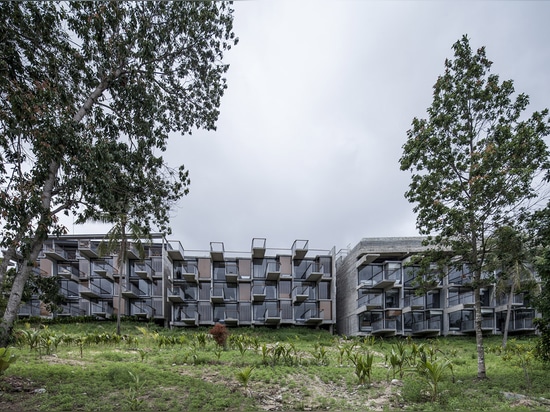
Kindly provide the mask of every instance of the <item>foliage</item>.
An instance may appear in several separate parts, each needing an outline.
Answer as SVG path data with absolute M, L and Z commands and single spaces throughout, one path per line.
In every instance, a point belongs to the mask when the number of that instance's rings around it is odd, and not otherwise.
M 12 363 L 16 361 L 17 357 L 17 356 L 11 353 L 10 352 L 9 348 L 0 348 L 0 375 L 1 377 L 8 368 L 9 368 Z
M 149 232 L 153 226 L 163 233 L 169 233 L 170 206 L 187 193 L 188 173 L 182 164 L 174 170 L 166 165 L 161 155 L 172 132 L 190 133 L 197 128 L 214 129 L 219 113 L 220 100 L 226 87 L 225 74 L 229 67 L 222 63 L 224 52 L 238 41 L 232 31 L 233 10 L 227 2 L 65 2 L 5 2 L 0 4 L 0 72 L 0 129 L 3 137 L 0 141 L 0 224 L 3 230 L 0 242 L 5 258 L 0 267 L 0 280 L 4 275 L 9 262 L 22 255 L 3 320 L 0 341 L 7 341 L 13 325 L 23 288 L 45 240 L 64 233 L 65 229 L 58 217 L 58 213 L 73 214 L 77 221 L 85 221 L 105 213 L 116 214 L 129 211 L 120 207 L 131 200 L 132 220 Z
M 253 369 L 254 371 L 254 366 L 248 366 L 236 372 L 236 377 L 237 379 L 243 386 L 246 390 L 248 388 L 249 382 L 252 375 Z
M 439 386 L 443 378 L 446 371 L 453 369 L 453 365 L 448 359 L 431 359 L 423 352 L 416 365 L 415 371 L 420 378 L 427 383 L 429 390 L 431 400 L 435 401 L 439 395 Z
M 475 299 L 476 335 L 478 342 L 478 378 L 486 378 L 481 320 L 481 307 L 479 289 L 484 285 L 482 275 L 491 246 L 491 238 L 496 229 L 505 225 L 513 226 L 528 214 L 530 206 L 540 192 L 534 184 L 541 172 L 548 169 L 548 150 L 543 138 L 549 134 L 548 111 L 536 112 L 526 119 L 523 113 L 529 102 L 528 96 L 519 93 L 513 100 L 514 89 L 512 80 L 500 82 L 498 75 L 489 73 L 492 63 L 486 56 L 484 47 L 473 52 L 468 37 L 464 36 L 453 45 L 454 60 L 445 60 L 445 73 L 439 76 L 434 86 L 433 101 L 426 119 L 414 118 L 400 161 L 400 169 L 412 172 L 411 182 L 405 196 L 414 206 L 414 211 L 417 215 L 416 223 L 420 233 L 427 236 L 426 243 L 430 249 L 425 255 L 441 268 L 466 270 L 471 276 Z
M 130 371 L 128 372 L 132 379 L 130 386 L 128 389 L 128 393 L 126 401 L 128 408 L 132 411 L 136 411 L 140 409 L 143 403 L 143 399 L 140 398 L 145 384 L 145 382 L 141 380 L 138 374 L 135 374 Z
M 229 333 L 226 326 L 222 324 L 218 323 L 216 323 L 209 331 L 209 333 L 217 344 L 219 346 L 225 348 Z

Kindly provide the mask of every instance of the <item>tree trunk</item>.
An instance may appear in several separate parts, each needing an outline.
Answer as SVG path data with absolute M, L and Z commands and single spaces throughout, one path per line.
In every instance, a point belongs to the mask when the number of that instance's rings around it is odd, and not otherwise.
M 25 285 L 29 277 L 31 269 L 34 265 L 43 246 L 44 241 L 47 240 L 49 224 L 51 218 L 50 214 L 51 206 L 52 194 L 60 164 L 53 160 L 50 164 L 48 177 L 44 183 L 41 198 L 41 214 L 30 250 L 29 256 L 25 257 L 19 266 L 15 277 L 6 308 L 0 327 L 0 347 L 5 347 L 9 344 L 15 320 L 17 316 Z
M 481 273 L 476 273 L 474 283 L 475 287 L 474 292 L 475 322 L 475 327 L 476 343 L 478 363 L 478 368 L 477 379 L 487 379 L 486 371 L 484 353 L 484 349 L 482 327 L 481 299 L 479 281 L 481 277 Z
M 511 288 L 509 293 L 507 305 L 507 309 L 506 318 L 504 326 L 503 337 L 502 346 L 505 350 L 507 344 L 507 340 L 511 315 L 511 312 L 515 290 L 515 282 L 512 282 Z

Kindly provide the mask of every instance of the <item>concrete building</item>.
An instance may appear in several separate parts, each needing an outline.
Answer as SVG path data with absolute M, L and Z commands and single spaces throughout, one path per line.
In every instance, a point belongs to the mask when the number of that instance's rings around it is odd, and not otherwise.
M 366 335 L 385 336 L 418 336 L 461 335 L 474 333 L 474 296 L 471 284 L 471 276 L 466 265 L 460 270 L 451 269 L 442 280 L 432 284 L 426 293 L 418 294 L 417 277 L 419 268 L 411 264 L 411 257 L 424 251 L 421 237 L 406 238 L 365 238 L 349 251 L 339 254 L 336 259 L 336 314 L 337 333 L 348 336 Z M 507 295 L 498 293 L 494 284 L 481 289 L 483 329 L 486 333 L 502 334 L 508 299 Z M 528 304 L 523 293 L 516 293 L 514 297 L 509 333 L 535 333 L 533 322 L 536 313 Z
M 36 298 L 22 305 L 19 312 L 20 316 L 93 316 L 107 318 L 118 314 L 150 320 L 171 327 L 206 326 L 221 322 L 229 326 L 265 326 L 298 325 L 327 328 L 332 331 L 336 320 L 334 265 L 334 250 L 321 250 L 309 249 L 307 240 L 296 240 L 289 249 L 266 248 L 266 239 L 256 238 L 252 240 L 251 249 L 245 252 L 226 251 L 223 242 L 212 242 L 208 251 L 185 251 L 178 241 L 166 241 L 162 236 L 153 236 L 153 242 L 145 245 L 143 256 L 130 241 L 120 274 L 116 255 L 100 256 L 98 249 L 103 236 L 74 235 L 51 239 L 44 246 L 35 270 L 41 276 L 57 275 L 65 302 L 59 313 L 50 313 Z

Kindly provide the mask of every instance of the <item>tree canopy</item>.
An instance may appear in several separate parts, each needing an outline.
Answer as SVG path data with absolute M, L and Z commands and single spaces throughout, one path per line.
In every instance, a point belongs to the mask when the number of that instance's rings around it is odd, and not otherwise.
M 4 262 L 19 260 L 18 270 L 3 321 L 4 338 L 16 313 L 24 285 L 45 239 L 63 233 L 65 229 L 59 222 L 58 213 L 73 213 L 78 221 L 84 221 L 105 212 L 116 213 L 124 197 L 116 194 L 131 193 L 135 220 L 147 228 L 154 224 L 162 231 L 169 231 L 169 206 L 186 193 L 189 180 L 183 165 L 170 170 L 162 158 L 170 132 L 190 133 L 197 128 L 214 129 L 219 113 L 220 100 L 226 88 L 227 65 L 223 63 L 223 53 L 238 41 L 232 30 L 233 10 L 227 2 L 6 2 L 0 5 L 0 143 L 0 246 L 4 251 Z M 8 267 L 3 263 L 0 267 L 0 280 Z
M 475 294 L 476 332 L 478 347 L 478 378 L 486 378 L 481 328 L 481 310 L 479 289 L 482 285 L 482 272 L 492 245 L 491 238 L 498 228 L 507 225 L 515 227 L 518 222 L 527 215 L 541 195 L 539 183 L 544 183 L 543 173 L 548 170 L 549 154 L 543 138 L 549 134 L 548 110 L 533 113 L 528 118 L 524 114 L 530 100 L 526 94 L 515 94 L 512 80 L 500 81 L 499 76 L 490 72 L 492 62 L 486 57 L 485 48 L 473 51 L 466 35 L 453 45 L 454 59 L 446 59 L 444 74 L 439 76 L 433 88 L 433 100 L 425 119 L 414 118 L 400 160 L 401 169 L 412 173 L 411 183 L 405 196 L 414 206 L 417 228 L 434 250 L 453 251 L 448 256 L 447 266 L 467 264 L 472 273 Z

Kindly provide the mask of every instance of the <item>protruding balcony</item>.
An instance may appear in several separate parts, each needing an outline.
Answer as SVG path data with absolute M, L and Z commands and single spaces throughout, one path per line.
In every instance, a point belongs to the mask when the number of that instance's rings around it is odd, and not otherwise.
M 59 276 L 65 279 L 74 281 L 78 282 L 80 279 L 79 274 L 79 270 L 75 267 L 69 264 L 59 264 L 58 267 L 58 276 Z
M 151 274 L 151 267 L 144 262 L 135 262 L 134 265 L 134 274 L 144 280 L 150 280 L 152 279 Z
M 305 324 L 308 325 L 317 325 L 322 323 L 324 319 L 323 314 L 323 310 L 312 309 L 307 311 L 304 317 L 305 319 Z
M 417 322 L 413 323 L 412 327 L 412 331 L 413 335 L 418 336 L 436 336 L 440 334 L 441 330 L 441 319 L 437 318 L 435 319 L 431 319 Z
M 467 320 L 461 322 L 461 326 L 460 331 L 464 333 L 474 333 L 475 331 L 475 320 Z M 490 318 L 492 319 L 482 319 L 482 324 L 481 326 L 482 332 L 489 332 L 493 331 L 495 322 L 494 323 L 494 319 Z
M 184 263 L 174 267 L 174 275 L 172 279 L 172 284 L 180 284 L 184 282 L 193 283 L 198 283 L 198 267 L 194 264 L 188 263 Z
M 254 302 L 261 302 L 265 301 L 266 295 L 266 288 L 263 286 L 253 286 L 252 294 L 252 298 Z
M 520 319 L 515 319 L 510 321 L 509 330 L 509 331 L 514 332 L 532 332 L 536 330 L 536 328 L 534 324 L 533 323 L 533 318 L 524 318 Z
M 307 268 L 304 276 L 304 280 L 308 282 L 317 282 L 321 280 L 323 276 L 323 266 L 315 262 L 311 262 L 311 263 Z
M 229 262 L 225 264 L 225 274 L 226 282 L 232 283 L 236 283 L 238 281 L 239 277 L 238 266 L 236 262 Z
M 293 242 L 292 249 L 292 255 L 293 259 L 297 259 L 298 260 L 303 259 L 306 255 L 308 251 L 308 240 L 296 240 Z
M 80 295 L 89 299 L 98 299 L 101 297 L 100 293 L 97 289 L 93 288 L 89 288 L 85 286 L 80 285 L 79 287 L 79 291 Z
M 372 332 L 371 330 L 372 335 L 379 336 L 392 336 L 396 334 L 397 328 L 397 321 L 394 319 L 387 319 L 385 320 L 380 320 L 373 322 L 372 327 Z
M 281 322 L 282 315 L 280 310 L 272 310 L 266 309 L 264 316 L 266 326 L 267 325 L 279 325 Z
M 293 303 L 299 303 L 305 301 L 309 298 L 309 292 L 310 294 L 309 287 L 307 286 L 295 286 L 292 292 L 292 299 Z
M 146 303 L 142 302 L 135 302 L 130 305 L 130 314 L 131 316 L 135 316 L 141 318 L 145 318 L 149 319 L 155 316 L 155 310 L 151 306 Z
M 224 259 L 224 243 L 222 242 L 211 242 L 210 245 L 210 253 L 212 261 L 223 261 Z
M 423 296 L 407 295 L 404 299 L 403 309 L 403 313 L 411 312 L 411 311 L 424 309 L 425 305 L 425 297 Z
M 112 315 L 113 311 L 113 307 L 106 301 L 96 303 L 92 303 L 91 308 L 91 313 L 92 315 L 101 317 L 108 318 Z
M 173 326 L 199 326 L 199 314 L 196 308 L 186 308 L 184 309 L 180 309 L 176 310 L 174 321 L 170 323 Z
M 97 242 L 93 242 L 90 240 L 79 240 L 78 245 L 78 249 L 81 255 L 86 257 L 89 258 L 96 258 L 99 256 L 98 251 L 98 247 L 99 243 Z
M 93 261 L 92 266 L 92 271 L 99 276 L 100 276 L 106 279 L 113 280 L 113 274 L 115 271 L 112 265 L 109 263 L 105 261 Z
M 238 326 L 239 324 L 239 315 L 238 310 L 234 309 L 227 309 L 224 313 L 223 323 L 228 326 Z
M 175 287 L 172 289 L 168 289 L 167 296 L 169 301 L 175 303 L 183 303 L 185 300 L 185 295 L 183 291 L 179 287 Z
M 252 241 L 252 258 L 262 258 L 265 256 L 266 246 L 266 239 L 264 238 L 253 238 Z
M 281 275 L 280 266 L 279 262 L 268 262 L 267 264 L 265 278 L 266 276 L 266 280 L 271 281 L 278 281 Z
M 361 268 L 359 267 L 365 266 L 375 261 L 380 255 L 378 254 L 372 254 L 368 253 L 360 256 L 356 263 L 356 268 Z
M 68 257 L 66 251 L 62 248 L 53 244 L 49 245 L 44 243 L 43 247 L 43 251 L 46 257 L 50 259 L 55 261 L 59 261 L 68 260 Z
M 178 261 L 184 260 L 184 251 L 183 247 L 179 241 L 168 241 L 165 246 L 168 258 L 173 262 L 174 261 Z
M 225 298 L 224 295 L 224 291 L 223 287 L 215 287 L 211 289 L 211 295 L 210 299 L 212 303 L 224 303 Z
M 128 241 L 127 248 L 126 257 L 129 259 L 134 260 L 138 260 L 143 259 L 143 257 L 136 246 Z
M 382 296 L 379 292 L 375 294 L 367 294 L 358 299 L 358 308 L 357 312 L 358 314 L 368 310 L 381 309 L 383 306 L 383 301 Z
M 129 299 L 136 299 L 140 298 L 141 294 L 140 289 L 135 285 L 131 283 L 129 283 L 126 287 L 122 286 L 122 296 Z

